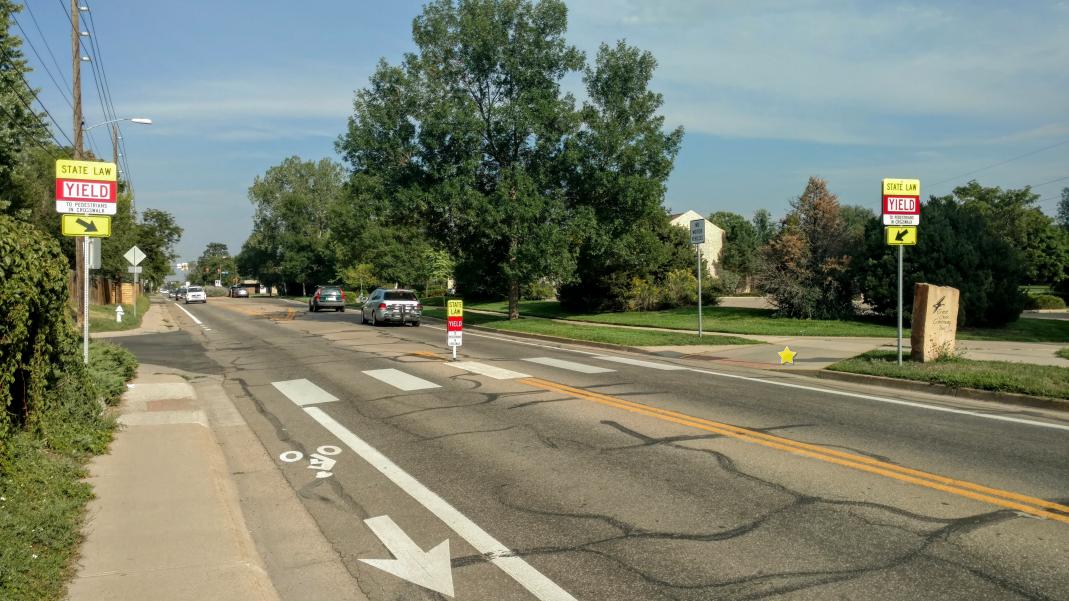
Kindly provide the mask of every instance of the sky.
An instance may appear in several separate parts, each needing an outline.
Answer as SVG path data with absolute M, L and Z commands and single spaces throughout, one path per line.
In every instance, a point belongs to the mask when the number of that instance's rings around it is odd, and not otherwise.
M 659 64 L 651 88 L 663 94 L 666 128 L 683 127 L 686 134 L 666 191 L 665 206 L 675 211 L 735 211 L 748 217 L 762 207 L 781 217 L 812 175 L 823 177 L 841 202 L 879 210 L 879 181 L 885 177 L 920 178 L 923 194 L 945 194 L 970 179 L 1005 188 L 1035 187 L 1042 208 L 1051 215 L 1069 180 L 1069 0 L 896 2 L 817 0 L 571 0 L 567 38 L 592 59 L 600 44 L 622 40 L 653 53 Z M 88 0 L 103 66 L 118 116 L 152 118 L 152 126 L 126 124 L 122 130 L 137 209 L 155 208 L 171 212 L 185 232 L 177 250 L 182 260 L 195 260 L 210 241 L 224 242 L 236 254 L 251 230 L 253 208 L 246 193 L 254 178 L 288 157 L 340 159 L 333 147 L 352 111 L 353 92 L 363 87 L 380 58 L 396 64 L 412 49 L 411 22 L 425 3 L 406 0 L 226 1 Z M 44 67 L 61 83 L 70 81 L 70 24 L 64 12 L 65 0 L 28 0 L 29 9 L 16 16 L 38 53 L 23 45 L 42 102 L 70 135 L 70 110 Z M 86 126 L 105 120 L 90 69 L 82 69 Z M 111 155 L 104 127 L 93 132 L 100 154 Z M 564 86 L 582 97 L 581 83 L 574 77 Z

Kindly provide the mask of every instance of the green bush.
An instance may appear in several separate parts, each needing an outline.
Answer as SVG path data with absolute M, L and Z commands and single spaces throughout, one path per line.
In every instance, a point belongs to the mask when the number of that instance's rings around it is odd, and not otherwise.
M 1057 296 L 1044 294 L 1040 295 L 1029 296 L 1026 300 L 1025 305 L 1025 309 L 1032 310 L 1058 310 L 1067 308 L 1064 300 Z
M 134 377 L 138 362 L 128 350 L 112 344 L 101 342 L 92 342 L 90 349 L 90 358 L 89 373 L 96 388 L 97 393 L 101 395 L 104 402 L 109 405 L 116 404 L 125 388 L 126 382 Z
M 631 311 L 648 311 L 657 309 L 661 302 L 661 290 L 652 282 L 646 278 L 634 277 L 631 281 L 631 285 L 628 291 L 627 298 L 627 309 Z
M 204 289 L 207 297 L 223 297 L 228 295 L 228 288 L 224 287 L 209 286 L 205 286 Z
M 671 271 L 667 274 L 661 287 L 663 304 L 665 308 L 673 308 L 687 306 L 696 306 L 697 300 L 698 285 L 696 275 L 692 270 L 677 269 Z
M 556 287 L 544 280 L 543 280 L 523 286 L 521 293 L 522 300 L 551 300 L 556 298 Z

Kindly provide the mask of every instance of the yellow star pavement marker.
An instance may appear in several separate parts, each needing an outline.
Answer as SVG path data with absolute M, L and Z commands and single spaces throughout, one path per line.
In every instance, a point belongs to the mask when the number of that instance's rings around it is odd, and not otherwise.
M 794 358 L 797 353 L 791 350 L 789 346 L 785 346 L 784 350 L 777 353 L 780 358 L 780 364 L 794 364 Z

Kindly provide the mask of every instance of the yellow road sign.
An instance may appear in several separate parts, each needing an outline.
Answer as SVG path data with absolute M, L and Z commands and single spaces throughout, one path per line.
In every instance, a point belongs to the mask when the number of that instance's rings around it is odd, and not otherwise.
M 61 221 L 62 225 L 62 233 L 65 236 L 80 237 L 110 237 L 111 233 L 111 216 L 64 214 Z
M 882 180 L 882 194 L 886 196 L 920 196 L 920 179 L 900 179 L 886 178 Z
M 56 160 L 56 179 L 67 180 L 117 181 L 117 167 L 115 163 L 106 162 L 65 160 Z
M 885 227 L 886 239 L 887 245 L 917 245 L 917 227 L 913 226 L 904 226 L 900 227 Z
M 447 303 L 447 317 L 463 317 L 463 300 L 448 300 Z

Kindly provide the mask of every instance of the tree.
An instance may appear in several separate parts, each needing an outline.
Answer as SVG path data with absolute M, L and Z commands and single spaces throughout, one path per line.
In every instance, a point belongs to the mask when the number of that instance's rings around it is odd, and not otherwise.
M 174 252 L 174 248 L 181 238 L 184 229 L 178 226 L 174 216 L 165 211 L 154 209 L 147 209 L 142 213 L 141 223 L 137 225 L 137 246 L 143 250 L 147 258 L 142 264 L 143 268 L 142 279 L 151 285 L 158 285 L 164 281 L 168 275 L 172 273 L 172 265 L 177 256 Z
M 365 291 L 374 283 L 379 280 L 373 270 L 373 266 L 367 263 L 362 263 L 343 269 L 338 275 L 339 279 L 352 289 L 359 290 L 361 296 L 365 296 Z
M 792 210 L 784 220 L 781 230 L 763 249 L 758 278 L 761 288 L 766 291 L 781 315 L 804 318 L 837 318 L 853 313 L 853 299 L 855 291 L 849 267 L 850 239 L 841 215 L 837 197 L 829 191 L 824 180 L 811 176 L 802 195 L 791 202 Z
M 694 254 L 682 229 L 671 225 L 662 204 L 666 185 L 682 140 L 682 127 L 665 132 L 663 115 L 658 114 L 663 104 L 663 96 L 648 88 L 658 64 L 652 54 L 621 42 L 613 46 L 602 44 L 592 66 L 585 68 L 584 78 L 588 99 L 580 113 L 582 126 L 567 142 L 560 164 L 566 178 L 569 199 L 582 233 L 576 278 L 560 287 L 560 300 L 567 307 L 582 310 L 625 310 L 634 280 L 661 280 L 676 269 L 690 269 Z
M 741 282 L 749 283 L 756 270 L 759 257 L 759 245 L 758 232 L 753 224 L 740 215 L 731 212 L 721 211 L 713 213 L 709 216 L 709 221 L 717 225 L 725 231 L 725 238 L 723 252 L 720 263 L 722 269 L 738 276 Z M 727 290 L 728 294 L 736 290 Z
M 27 85 L 25 76 L 30 70 L 21 51 L 22 39 L 10 34 L 13 16 L 22 9 L 21 5 L 7 0 L 0 0 L 0 201 L 5 201 L 0 210 L 13 215 L 25 208 L 32 199 L 25 196 L 15 180 L 15 173 L 26 152 L 32 148 L 44 146 L 50 136 L 43 122 L 43 116 L 32 109 L 35 91 Z
M 758 247 L 762 247 L 768 244 L 776 232 L 771 216 L 768 210 L 764 209 L 757 209 L 754 214 L 752 221 L 756 235 Z
M 352 166 L 357 187 L 379 186 L 390 202 L 380 217 L 427 229 L 457 260 L 458 277 L 471 266 L 499 278 L 484 281 L 508 292 L 510 317 L 517 317 L 521 285 L 543 278 L 569 279 L 574 271 L 576 238 L 571 213 L 552 167 L 562 151 L 565 137 L 575 131 L 574 99 L 560 92 L 560 80 L 582 67 L 583 55 L 565 42 L 566 8 L 560 0 L 526 1 L 474 0 L 458 3 L 442 0 L 430 2 L 412 24 L 416 51 L 405 58 L 400 68 L 381 62 L 368 87 L 358 92 L 347 133 L 337 146 Z
M 299 284 L 306 295 L 308 286 L 329 282 L 336 275 L 335 254 L 330 243 L 329 208 L 338 201 L 343 189 L 343 171 L 341 166 L 325 158 L 317 162 L 303 160 L 294 156 L 271 168 L 262 177 L 257 176 L 249 190 L 249 199 L 255 206 L 253 228 L 258 259 L 269 260 L 270 275 Z M 262 279 L 266 272 L 267 263 L 259 263 L 257 271 Z
M 1059 201 L 1057 219 L 1059 225 L 1064 229 L 1069 230 L 1069 186 L 1062 189 L 1061 200 Z
M 274 288 L 283 284 L 277 246 L 265 237 L 263 233 L 254 229 L 252 233 L 243 244 L 242 249 L 234 261 L 240 274 L 256 278 L 259 283 L 267 288 L 269 292 Z M 194 273 L 196 269 L 191 269 L 190 274 Z
M 204 285 L 211 285 L 217 280 L 226 285 L 234 284 L 239 281 L 237 264 L 234 258 L 230 256 L 227 244 L 216 242 L 210 242 L 196 262 L 196 269 L 191 270 L 190 277 L 191 281 Z

